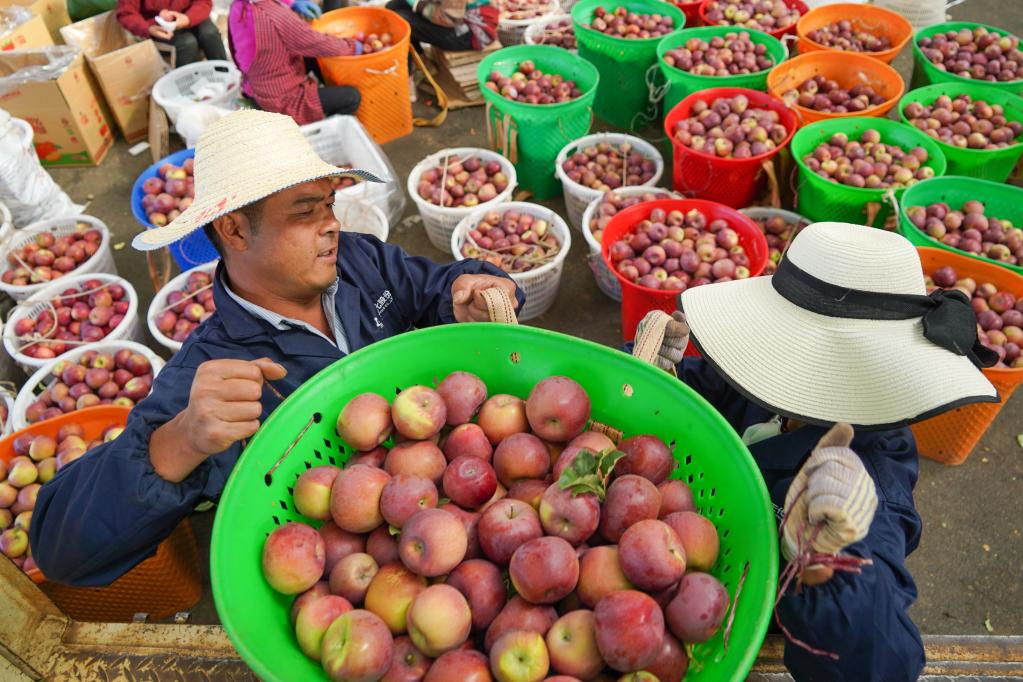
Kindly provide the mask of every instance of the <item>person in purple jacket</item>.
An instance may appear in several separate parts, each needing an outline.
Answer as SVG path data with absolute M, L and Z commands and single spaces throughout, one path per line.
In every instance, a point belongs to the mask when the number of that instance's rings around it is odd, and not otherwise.
M 61 470 L 40 492 L 33 517 L 32 548 L 35 560 L 48 579 L 76 585 L 106 585 L 155 552 L 157 546 L 200 502 L 217 500 L 245 442 L 287 395 L 329 364 L 368 345 L 416 327 L 489 319 L 482 291 L 499 287 L 519 306 L 525 297 L 500 269 L 472 258 L 442 266 L 366 235 L 340 231 L 332 210 L 334 198 L 330 177 L 352 175 L 364 181 L 377 180 L 369 173 L 339 169 L 320 160 L 290 116 L 248 110 L 232 113 L 210 126 L 198 141 L 195 158 L 196 201 L 171 224 L 139 234 L 133 244 L 144 251 L 164 246 L 204 227 L 223 257 L 214 277 L 215 313 L 194 331 L 157 376 L 151 395 L 133 408 L 124 433 Z

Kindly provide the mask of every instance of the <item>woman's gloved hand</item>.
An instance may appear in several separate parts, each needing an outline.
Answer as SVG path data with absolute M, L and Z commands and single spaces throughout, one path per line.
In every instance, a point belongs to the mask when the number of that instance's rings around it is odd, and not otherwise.
M 662 311 L 657 310 L 647 313 L 637 326 L 635 339 L 637 347 L 634 354 L 643 358 L 646 354 L 645 349 L 639 348 L 640 344 L 652 343 L 659 344 L 652 362 L 665 371 L 672 372 L 682 360 L 689 341 L 690 330 L 682 312 L 677 310 L 669 316 Z M 664 325 L 663 337 L 659 341 L 655 338 L 646 339 L 646 334 L 660 324 Z
M 877 507 L 877 496 L 874 483 L 860 458 L 849 446 L 853 438 L 853 430 L 849 424 L 839 423 L 824 435 L 793 481 L 786 495 L 782 550 L 788 560 L 798 556 L 801 545 L 805 552 L 808 541 L 812 552 L 824 554 L 836 554 L 849 545 L 861 540 L 867 535 Z M 818 524 L 821 528 L 813 535 Z
M 322 16 L 322 8 L 313 0 L 293 0 L 291 9 L 305 19 L 310 20 L 318 18 Z

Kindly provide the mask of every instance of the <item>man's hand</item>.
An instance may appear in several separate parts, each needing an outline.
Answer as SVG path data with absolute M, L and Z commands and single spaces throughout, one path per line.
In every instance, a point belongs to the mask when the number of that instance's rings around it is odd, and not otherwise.
M 150 442 L 150 458 L 159 476 L 173 482 L 184 480 L 202 461 L 225 450 L 237 441 L 250 437 L 258 430 L 263 409 L 260 401 L 265 381 L 282 379 L 287 373 L 284 367 L 265 358 L 253 361 L 231 360 L 213 360 L 203 363 L 197 368 L 191 387 L 188 406 L 172 420 L 155 431 Z
M 173 37 L 172 33 L 155 24 L 148 28 L 149 34 L 154 38 L 165 41 L 171 41 Z
M 490 321 L 487 305 L 480 293 L 486 289 L 497 288 L 503 289 L 512 302 L 514 308 L 518 309 L 518 302 L 515 295 L 517 288 L 514 282 L 507 278 L 488 275 L 461 275 L 454 282 L 451 290 L 454 316 L 457 322 L 485 322 Z
M 662 311 L 656 310 L 646 314 L 637 325 L 635 339 L 638 344 L 647 326 L 664 317 L 668 317 L 664 330 L 663 336 L 652 362 L 665 371 L 672 372 L 683 359 L 685 350 L 689 342 L 690 330 L 684 315 L 681 311 L 676 311 L 669 316 Z M 642 355 L 642 349 L 639 350 Z

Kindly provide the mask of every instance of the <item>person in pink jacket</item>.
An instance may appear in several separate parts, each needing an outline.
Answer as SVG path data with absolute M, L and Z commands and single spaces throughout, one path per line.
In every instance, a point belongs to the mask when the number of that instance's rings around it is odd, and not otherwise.
M 211 0 L 117 0 L 116 17 L 121 26 L 137 36 L 171 44 L 175 47 L 177 67 L 199 61 L 201 51 L 208 60 L 226 60 L 227 56 L 221 35 L 210 19 L 212 5 Z

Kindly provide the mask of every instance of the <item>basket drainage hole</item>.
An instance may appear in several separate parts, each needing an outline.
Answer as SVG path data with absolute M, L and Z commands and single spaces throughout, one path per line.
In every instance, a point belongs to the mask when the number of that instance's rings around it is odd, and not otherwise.
M 623 395 L 627 397 L 632 397 L 634 392 L 633 387 L 629 384 L 624 384 L 622 388 Z
M 282 509 L 286 511 L 288 510 L 288 508 L 287 503 L 283 500 L 279 500 L 279 504 Z
M 691 454 L 685 456 L 684 463 L 687 465 L 691 465 L 692 461 L 692 455 Z
M 316 412 L 312 414 L 313 421 L 314 423 L 318 423 L 322 420 L 322 416 L 320 412 Z
M 280 526 L 281 524 L 279 518 L 275 515 L 272 517 L 275 524 L 275 525 Z
M 271 487 L 272 483 L 272 477 L 270 473 L 266 473 L 264 477 L 264 483 L 266 487 Z
M 716 488 L 711 488 L 710 495 L 711 499 L 712 498 L 716 496 Z
M 510 360 L 512 364 L 518 364 L 520 361 L 520 354 L 517 352 L 512 352 L 509 357 Z
M 306 468 L 307 469 L 311 469 L 312 467 L 311 463 L 309 461 L 305 461 L 303 462 Z

